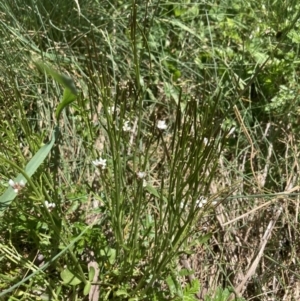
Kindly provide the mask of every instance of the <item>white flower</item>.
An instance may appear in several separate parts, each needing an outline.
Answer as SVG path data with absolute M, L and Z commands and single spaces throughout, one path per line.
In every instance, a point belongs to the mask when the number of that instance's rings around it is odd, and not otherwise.
M 137 171 L 137 176 L 140 180 L 141 179 L 145 178 L 146 174 L 147 173 L 139 171 L 138 173 Z
M 99 159 L 92 161 L 92 162 L 94 166 L 102 168 L 103 171 L 106 167 L 106 159 L 99 158 L 101 159 L 97 160 Z
M 157 124 L 157 128 L 161 130 L 163 130 L 167 129 L 167 126 L 164 120 L 159 120 Z
M 200 198 L 200 202 L 201 200 L 202 204 L 206 204 L 207 203 L 207 199 L 203 198 Z
M 196 200 L 196 205 L 200 208 L 204 207 L 203 206 L 202 202 L 200 200 Z
M 55 206 L 55 203 L 49 203 L 46 199 L 45 204 L 48 209 L 52 209 L 55 208 L 56 204 Z
M 129 124 L 129 121 L 125 121 L 123 127 L 122 127 L 124 132 L 127 132 L 131 131 L 131 128 Z
M 9 185 L 13 188 L 15 185 L 15 183 L 11 178 L 8 183 L 9 183 Z
M 25 183 L 24 180 L 21 180 L 19 183 L 15 182 L 11 179 L 10 179 L 8 183 L 9 183 L 9 184 L 13 189 L 15 193 L 19 193 L 20 190 L 25 187 Z
M 235 127 L 232 127 L 226 136 L 226 138 L 227 138 L 235 132 Z
M 144 172 L 140 171 L 136 173 L 137 176 L 139 180 L 143 180 L 143 187 L 146 187 L 147 185 L 147 181 L 145 180 L 146 174 L 146 172 Z
M 207 203 L 207 199 L 202 196 L 197 200 L 196 201 L 196 205 L 200 208 L 201 208 Z
M 114 105 L 112 106 L 107 108 L 107 110 L 109 114 L 113 114 L 115 110 L 115 106 Z

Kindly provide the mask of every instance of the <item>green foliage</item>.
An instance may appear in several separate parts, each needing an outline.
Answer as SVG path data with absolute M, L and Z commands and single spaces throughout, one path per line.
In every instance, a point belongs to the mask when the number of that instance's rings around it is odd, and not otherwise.
M 30 178 L 47 157 L 53 146 L 58 134 L 58 129 L 56 129 L 52 136 L 52 139 L 38 151 L 28 163 L 23 171 L 18 175 L 14 181 L 15 183 L 19 183 L 23 180 L 24 186 Z M 3 214 L 3 210 L 15 199 L 18 193 L 10 185 L 0 197 L 0 205 L 1 215 Z M 14 163 L 3 157 L 2 156 L 2 161 L 7 163 L 16 168 L 20 170 Z
M 240 266 L 224 267 L 234 252 L 245 252 L 246 248 L 229 247 L 231 242 L 252 234 L 243 230 L 248 220 L 229 226 L 233 229 L 228 235 L 224 217 L 233 220 L 247 212 L 257 212 L 252 208 L 262 200 L 258 197 L 252 203 L 251 196 L 259 193 L 262 199 L 297 182 L 297 140 L 293 135 L 299 131 L 298 110 L 298 34 L 299 4 L 295 1 L 258 1 L 243 2 L 239 0 L 203 1 L 110 1 L 16 1 L 0 1 L 1 68 L 0 103 L 1 184 L 4 188 L 0 201 L 1 206 L 0 273 L 1 297 L 44 298 L 54 300 L 82 300 L 99 284 L 99 300 L 195 300 L 202 284 L 198 279 L 183 285 L 185 278 L 196 272 L 203 272 L 202 279 L 214 277 L 215 286 L 204 300 L 226 300 L 230 294 L 229 290 L 219 288 L 234 286 L 231 282 L 236 269 L 246 268 L 241 259 Z M 192 256 L 198 251 L 200 255 L 198 270 L 178 269 L 180 254 Z M 245 291 L 245 298 L 253 299 L 269 286 L 270 278 L 264 274 L 260 280 L 262 287 Z M 6 184 L 11 177 L 17 184 L 22 180 L 27 184 L 26 189 L 17 193 Z M 258 229 L 266 229 L 264 216 L 250 222 Z M 43 143 L 55 126 L 51 142 Z M 238 195 L 247 196 L 247 202 L 239 202 Z M 88 267 L 90 262 L 97 263 L 98 267 Z M 293 212 L 294 208 L 287 208 L 286 212 Z M 158 128 L 159 121 L 166 127 Z M 31 57 L 39 58 L 32 63 Z
M 198 300 L 198 299 L 195 294 L 198 294 L 200 290 L 200 285 L 199 280 L 195 279 L 193 280 L 191 284 L 186 284 L 184 288 L 182 289 L 177 279 L 173 277 L 168 277 L 166 281 L 168 285 L 171 295 L 171 296 L 175 296 L 174 300 L 178 301 L 180 300 L 189 301 Z
M 223 289 L 219 287 L 219 288 L 216 289 L 216 292 L 211 295 L 207 295 L 204 300 L 207 301 L 227 301 L 232 292 L 229 292 L 231 291 L 227 289 Z M 245 299 L 243 298 L 234 298 L 235 301 L 245 301 Z
M 179 300 L 190 301 L 196 300 L 198 299 L 194 296 L 199 292 L 200 286 L 199 281 L 195 279 L 195 280 L 192 281 L 191 285 L 187 284 L 185 288 L 184 289 L 183 294 L 183 298 L 181 299 L 176 299 L 179 301 Z
M 62 280 L 65 285 L 68 285 L 75 286 L 81 283 L 82 281 L 73 274 L 70 270 L 66 269 L 64 269 L 60 274 Z

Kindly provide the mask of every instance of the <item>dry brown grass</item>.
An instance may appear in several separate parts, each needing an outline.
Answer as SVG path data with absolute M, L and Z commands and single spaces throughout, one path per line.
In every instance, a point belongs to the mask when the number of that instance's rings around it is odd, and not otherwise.
M 217 194 L 220 190 L 234 187 L 235 191 L 230 198 L 226 198 L 218 205 L 213 216 L 199 221 L 198 230 L 203 233 L 213 232 L 212 239 L 204 246 L 200 246 L 194 249 L 194 254 L 181 263 L 185 268 L 189 267 L 195 271 L 194 276 L 199 279 L 203 286 L 202 293 L 208 291 L 214 292 L 220 286 L 226 288 L 231 284 L 235 292 L 230 299 L 232 300 L 234 296 L 241 296 L 249 300 L 265 301 L 276 300 L 299 301 L 300 291 L 300 274 L 298 258 L 300 248 L 298 222 L 299 209 L 298 182 L 299 169 L 298 150 L 296 144 L 297 138 L 288 130 L 281 130 L 282 141 L 285 148 L 283 164 L 285 188 L 281 192 L 278 187 L 273 184 L 273 192 L 270 188 L 270 180 L 274 166 L 274 161 L 279 159 L 273 151 L 273 144 L 267 140 L 268 132 L 274 129 L 275 125 L 267 124 L 259 140 L 253 128 L 246 128 L 240 119 L 241 130 L 238 137 L 245 135 L 250 145 L 242 150 L 237 157 L 228 159 L 228 155 L 225 150 L 220 160 L 218 172 L 210 188 L 211 195 Z M 255 144 L 251 141 L 260 141 Z

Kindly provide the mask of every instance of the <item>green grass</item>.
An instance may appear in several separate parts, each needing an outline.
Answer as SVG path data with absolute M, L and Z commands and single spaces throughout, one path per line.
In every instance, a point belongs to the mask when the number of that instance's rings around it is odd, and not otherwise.
M 0 32 L 1 37 L 0 98 L 1 113 L 0 126 L 0 178 L 1 182 L 0 213 L 0 300 L 164 300 L 292 300 L 299 300 L 299 256 L 298 143 L 299 121 L 298 73 L 298 34 L 299 4 L 295 1 L 194 1 L 92 1 L 1 1 Z M 21 178 L 26 184 L 24 188 L 17 186 Z M 9 188 L 9 179 L 15 180 L 15 186 Z M 99 167 L 92 163 L 100 159 Z

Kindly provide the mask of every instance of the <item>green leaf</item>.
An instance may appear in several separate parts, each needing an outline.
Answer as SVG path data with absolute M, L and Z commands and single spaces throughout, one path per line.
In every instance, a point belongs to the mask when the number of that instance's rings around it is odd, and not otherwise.
M 60 273 L 60 275 L 62 280 L 65 285 L 70 285 L 75 286 L 81 283 L 82 281 L 73 274 L 70 270 L 66 269 Z
M 199 244 L 204 244 L 208 242 L 212 236 L 212 235 L 211 231 L 210 233 L 208 233 L 198 238 L 197 240 Z
M 112 248 L 107 247 L 105 248 L 100 250 L 100 255 L 107 258 L 110 264 L 113 265 L 115 263 L 116 257 L 116 250 Z
M 195 272 L 196 271 L 192 270 L 183 269 L 179 271 L 179 275 L 182 277 L 189 276 L 189 275 L 193 275 Z
M 57 120 L 59 120 L 59 118 L 63 109 L 75 100 L 77 97 L 76 95 L 72 93 L 72 91 L 66 88 L 64 91 L 63 95 L 63 99 L 62 100 L 57 107 L 55 115 L 56 115 Z
M 83 292 L 83 293 L 86 297 L 89 293 L 91 288 L 91 283 L 92 282 L 88 281 L 87 282 L 85 285 Z
M 74 82 L 73 79 L 66 75 L 62 73 L 59 73 L 52 68 L 48 66 L 42 62 L 38 61 L 34 61 L 35 65 L 41 70 L 44 71 L 51 76 L 60 84 L 64 87 L 63 99 L 62 100 L 58 106 L 55 114 L 58 121 L 62 111 L 62 110 L 76 99 L 78 93 Z
M 89 270 L 88 276 L 89 280 L 89 281 L 93 281 L 95 273 L 95 269 L 92 265 Z
M 169 276 L 168 276 L 166 280 L 166 282 L 169 288 L 169 290 L 172 296 L 175 292 L 177 292 L 176 286 L 174 282 L 173 277 Z
M 180 70 L 176 70 L 173 72 L 172 79 L 173 81 L 177 81 L 181 76 L 181 74 Z
M 183 10 L 177 7 L 178 8 L 174 8 L 174 13 L 175 17 L 179 17 L 187 10 Z
M 114 295 L 118 296 L 122 296 L 126 297 L 129 296 L 129 295 L 127 291 L 123 289 L 120 289 L 114 293 L 116 294 Z
M 158 192 L 153 186 L 147 185 L 146 188 L 147 191 L 154 196 L 158 198 L 160 198 L 160 196 Z
M 40 70 L 44 71 L 51 76 L 60 84 L 65 88 L 71 91 L 72 94 L 77 95 L 77 90 L 74 82 L 73 79 L 66 75 L 62 73 L 59 73 L 52 68 L 40 61 L 34 61 L 35 64 Z
M 195 296 L 199 291 L 200 289 L 200 285 L 199 280 L 195 279 L 194 279 L 191 284 L 190 286 L 188 283 L 184 289 L 184 293 L 183 300 L 186 301 L 195 301 L 197 300 Z
M 153 186 L 147 185 L 146 188 L 147 191 L 151 194 L 159 199 L 161 198 L 160 194 L 159 193 Z M 162 195 L 162 199 L 166 202 L 167 202 L 167 198 L 163 196 Z
M 34 174 L 37 169 L 43 162 L 46 158 L 51 150 L 57 138 L 59 133 L 59 129 L 55 128 L 51 141 L 40 148 L 40 149 L 31 159 L 26 166 L 24 172 L 17 175 L 17 176 L 14 180 L 15 183 L 19 183 L 22 180 L 26 185 L 27 181 L 27 178 L 29 178 Z M 5 192 L 1 195 L 0 200 L 0 214 L 1 216 L 3 210 L 14 200 L 17 195 L 17 194 L 12 187 L 8 187 Z M 1 158 L 7 162 L 8 160 L 4 158 Z M 24 175 L 25 173 L 26 177 Z

